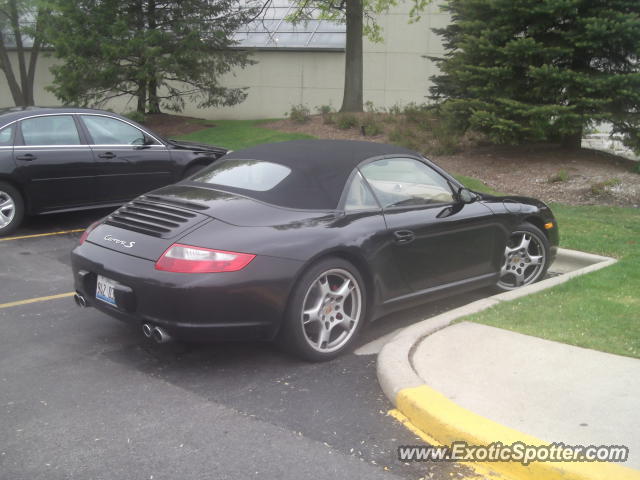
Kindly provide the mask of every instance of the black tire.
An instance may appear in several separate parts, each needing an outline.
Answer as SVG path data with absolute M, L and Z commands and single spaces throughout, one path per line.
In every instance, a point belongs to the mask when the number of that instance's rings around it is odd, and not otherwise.
M 289 302 L 277 340 L 281 348 L 307 361 L 317 362 L 330 360 L 342 354 L 350 348 L 366 321 L 367 315 L 367 294 L 365 284 L 361 275 L 355 266 L 342 258 L 330 257 L 321 260 L 310 266 L 297 282 Z M 314 305 L 322 305 L 318 310 L 317 320 L 310 320 L 308 315 L 302 314 L 306 301 Z M 340 297 L 340 286 L 350 287 L 349 280 L 356 286 L 346 295 Z M 350 328 L 343 326 L 357 310 L 357 317 Z M 324 274 L 328 290 L 322 298 L 322 278 Z M 329 332 L 326 343 L 321 341 L 320 330 Z M 312 346 L 314 331 L 321 345 Z M 329 302 L 322 304 L 322 299 Z M 348 311 L 349 315 L 341 314 Z
M 194 164 L 196 165 L 191 165 L 188 167 L 186 169 L 183 176 L 183 180 L 195 174 L 201 170 L 206 167 L 206 165 L 200 164 Z
M 535 225 L 525 222 L 516 228 L 510 235 L 505 251 L 500 278 L 496 285 L 496 289 L 501 292 L 510 291 L 536 282 L 544 278 L 550 265 L 550 244 L 545 234 Z M 530 239 L 526 248 L 522 248 L 526 239 Z
M 14 231 L 22 222 L 25 214 L 24 203 L 24 199 L 18 190 L 10 184 L 5 182 L 0 181 L 0 205 L 5 205 L 4 209 L 0 213 L 0 236 L 6 235 Z M 6 204 L 10 201 L 10 205 Z M 8 218 L 10 220 L 6 223 Z

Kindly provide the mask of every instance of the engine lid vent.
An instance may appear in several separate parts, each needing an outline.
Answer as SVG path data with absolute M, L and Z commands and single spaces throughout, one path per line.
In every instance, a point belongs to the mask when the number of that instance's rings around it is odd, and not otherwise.
M 106 219 L 104 223 L 124 229 L 162 238 L 171 238 L 206 218 L 203 215 L 170 205 L 157 202 L 147 197 L 141 197 L 126 204 L 117 210 Z

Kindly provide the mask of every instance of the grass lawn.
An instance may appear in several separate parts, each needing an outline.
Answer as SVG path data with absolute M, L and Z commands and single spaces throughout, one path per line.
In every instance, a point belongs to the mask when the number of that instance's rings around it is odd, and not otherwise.
M 259 126 L 269 120 L 221 120 L 215 122 L 216 127 L 201 130 L 178 137 L 183 140 L 201 142 L 224 147 L 233 150 L 237 150 L 263 143 L 268 143 L 309 138 L 314 138 L 308 135 L 288 133 L 269 129 Z
M 552 208 L 558 219 L 562 247 L 615 257 L 620 260 L 616 265 L 585 275 L 543 292 L 511 302 L 507 302 L 465 319 L 556 341 L 617 354 L 640 358 L 640 210 L 631 208 L 584 206 L 571 206 L 556 204 Z M 261 143 L 283 141 L 310 137 L 306 135 L 285 133 L 260 127 L 261 121 L 216 121 L 217 126 L 185 135 L 183 139 L 219 145 L 236 150 Z M 459 181 L 474 190 L 497 194 L 477 179 L 456 175 Z
M 631 208 L 586 206 L 569 206 L 555 204 L 552 208 L 557 218 L 561 235 L 561 246 L 568 248 L 615 257 L 619 259 L 618 263 L 606 268 L 577 278 L 548 290 L 517 300 L 504 303 L 464 319 L 547 339 L 621 355 L 640 358 L 640 210 Z

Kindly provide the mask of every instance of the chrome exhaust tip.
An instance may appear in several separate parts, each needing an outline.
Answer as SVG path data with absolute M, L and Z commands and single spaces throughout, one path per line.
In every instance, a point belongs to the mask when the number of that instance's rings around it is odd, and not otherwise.
M 169 342 L 172 339 L 170 335 L 163 329 L 159 327 L 155 327 L 153 330 L 152 337 L 158 344 Z
M 150 324 L 146 323 L 145 322 L 142 326 L 142 331 L 145 337 L 150 338 L 152 337 L 153 333 L 153 328 Z
M 77 293 L 75 293 L 73 298 L 77 306 L 84 308 L 87 307 L 87 303 L 85 298 L 81 295 Z

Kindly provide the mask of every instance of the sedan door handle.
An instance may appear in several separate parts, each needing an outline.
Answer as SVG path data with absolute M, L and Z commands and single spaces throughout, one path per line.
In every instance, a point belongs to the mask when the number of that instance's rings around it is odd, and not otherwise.
M 115 154 L 111 152 L 104 152 L 106 153 L 99 154 L 98 157 L 100 158 L 107 159 L 111 159 L 116 157 L 116 154 Z
M 399 230 L 393 232 L 394 237 L 397 244 L 407 244 L 415 240 L 415 233 L 409 230 Z
M 28 161 L 32 161 L 37 159 L 38 158 L 34 155 L 29 153 L 26 154 L 17 156 L 16 157 L 17 160 Z

